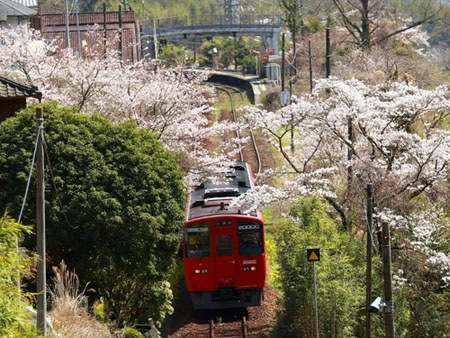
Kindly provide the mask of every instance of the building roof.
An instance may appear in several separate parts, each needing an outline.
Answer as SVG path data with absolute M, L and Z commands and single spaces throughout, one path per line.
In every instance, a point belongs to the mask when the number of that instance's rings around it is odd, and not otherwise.
M 37 7 L 38 5 L 38 1 L 36 0 L 11 0 L 22 5 L 28 7 L 32 8 L 33 7 Z
M 36 11 L 25 6 L 19 3 L 15 2 L 11 0 L 0 0 L 0 21 L 7 21 L 7 17 L 10 16 L 31 16 L 36 14 L 37 12 Z
M 26 86 L 1 76 L 0 77 L 0 99 L 21 98 L 32 97 L 40 99 L 42 96 L 41 92 L 38 91 L 37 87 L 31 86 Z

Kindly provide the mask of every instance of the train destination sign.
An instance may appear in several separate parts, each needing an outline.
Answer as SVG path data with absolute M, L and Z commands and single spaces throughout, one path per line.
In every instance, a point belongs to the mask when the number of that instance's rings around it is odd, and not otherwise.
M 307 249 L 307 260 L 310 261 L 320 261 L 320 249 L 318 248 L 314 248 L 316 249 Z

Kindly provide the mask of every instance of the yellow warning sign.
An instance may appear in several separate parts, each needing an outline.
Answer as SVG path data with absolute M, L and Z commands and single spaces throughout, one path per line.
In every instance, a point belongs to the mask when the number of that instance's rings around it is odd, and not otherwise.
M 320 249 L 318 248 L 314 248 L 316 249 L 307 249 L 307 260 L 310 261 L 320 261 Z

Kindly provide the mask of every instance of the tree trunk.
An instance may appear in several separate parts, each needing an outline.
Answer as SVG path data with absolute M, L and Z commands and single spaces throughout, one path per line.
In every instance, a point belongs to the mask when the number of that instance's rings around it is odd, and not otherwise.
M 361 0 L 362 7 L 361 10 L 361 45 L 363 49 L 369 49 L 370 47 L 370 37 L 369 8 L 368 4 L 369 0 Z

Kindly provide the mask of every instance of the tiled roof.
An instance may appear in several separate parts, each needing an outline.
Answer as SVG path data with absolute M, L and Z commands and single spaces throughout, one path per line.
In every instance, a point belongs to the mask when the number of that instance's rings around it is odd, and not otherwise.
M 0 21 L 6 21 L 7 17 L 10 16 L 32 16 L 32 15 L 36 14 L 36 11 L 11 0 L 0 0 Z
M 0 99 L 13 98 L 31 97 L 40 98 L 42 95 L 35 86 L 26 86 L 8 79 L 0 76 Z

